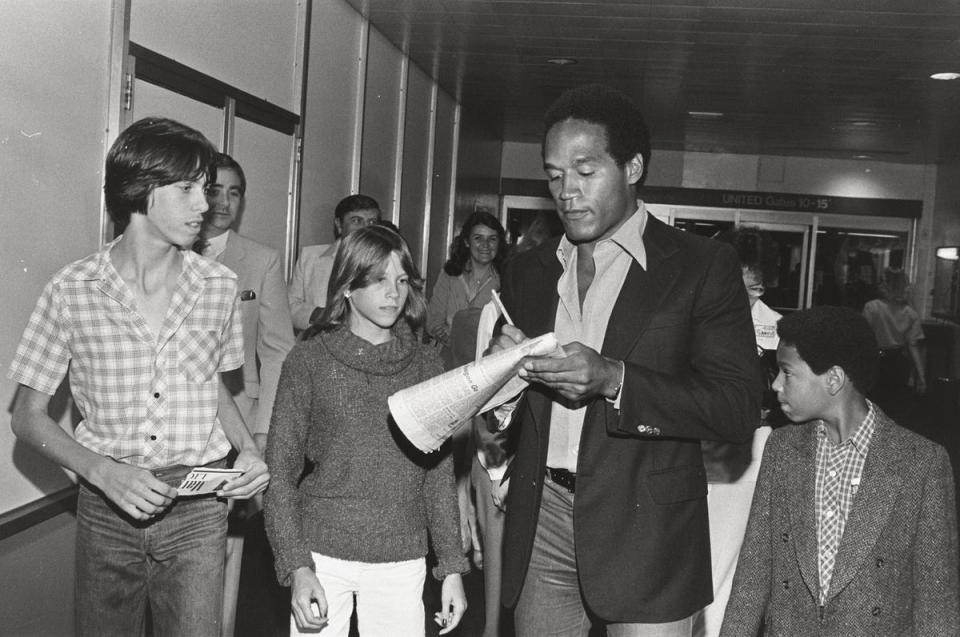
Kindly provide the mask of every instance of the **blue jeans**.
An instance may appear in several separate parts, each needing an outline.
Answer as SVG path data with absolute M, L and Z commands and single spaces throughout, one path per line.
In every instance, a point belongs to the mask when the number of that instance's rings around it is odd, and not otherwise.
M 546 478 L 544 485 L 536 534 L 528 569 L 515 611 L 516 637 L 587 637 L 596 618 L 586 609 L 580 589 L 574 540 L 573 515 L 574 495 Z M 609 637 L 690 637 L 692 628 L 692 617 L 677 621 L 653 624 L 647 623 L 602 623 Z
M 226 504 L 213 498 L 177 499 L 165 513 L 152 521 L 140 522 L 132 520 L 100 494 L 82 483 L 78 495 L 76 553 L 77 633 L 82 637 L 135 637 L 143 634 L 146 606 L 148 602 L 153 621 L 153 634 L 157 637 L 203 637 L 219 635 L 222 614 L 223 570 L 226 534 Z

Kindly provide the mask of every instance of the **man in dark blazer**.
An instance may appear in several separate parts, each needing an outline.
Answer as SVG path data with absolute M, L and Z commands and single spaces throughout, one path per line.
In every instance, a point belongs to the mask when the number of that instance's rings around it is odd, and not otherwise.
M 218 153 L 214 159 L 215 180 L 207 187 L 208 206 L 203 231 L 203 254 L 220 262 L 237 274 L 244 343 L 244 363 L 241 377 L 233 377 L 235 400 L 258 447 L 264 450 L 282 364 L 294 343 L 293 327 L 279 254 L 273 249 L 240 235 L 233 231 L 243 204 L 247 183 L 242 167 L 229 155 Z M 233 513 L 228 537 L 225 575 L 223 637 L 232 637 L 234 630 L 245 535 L 252 544 L 246 552 L 266 550 L 261 512 L 257 513 L 238 530 L 239 511 Z M 270 581 L 261 585 L 254 583 L 261 592 L 261 598 L 277 598 L 285 619 L 288 610 L 280 592 L 274 590 Z M 267 599 L 263 599 L 262 608 L 273 608 Z M 271 613 L 263 612 L 265 622 Z
M 728 246 L 673 229 L 647 213 L 637 194 L 649 161 L 649 137 L 640 112 L 627 96 L 603 86 L 587 86 L 564 93 L 545 115 L 544 168 L 566 235 L 518 256 L 509 266 L 502 281 L 503 300 L 517 327 L 507 325 L 492 346 L 495 350 L 555 330 L 567 357 L 526 359 L 520 374 L 532 382 L 502 426 L 519 427 L 518 450 L 508 471 L 503 588 L 503 603 L 514 608 L 518 636 L 586 635 L 593 623 L 603 624 L 610 635 L 690 635 L 692 614 L 712 600 L 705 474 L 699 440 L 746 441 L 758 422 L 762 379 L 756 360 L 753 329 L 736 253 Z

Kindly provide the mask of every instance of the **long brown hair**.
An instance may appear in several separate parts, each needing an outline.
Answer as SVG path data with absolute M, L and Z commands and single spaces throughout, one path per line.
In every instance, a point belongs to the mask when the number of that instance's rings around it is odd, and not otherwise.
M 303 332 L 302 339 L 307 339 L 321 332 L 329 331 L 346 323 L 351 310 L 346 298 L 346 292 L 366 287 L 374 282 L 384 270 L 391 254 L 396 253 L 399 257 L 401 266 L 409 279 L 409 291 L 401 316 L 415 332 L 424 324 L 426 310 L 426 304 L 424 292 L 424 281 L 414 263 L 407 244 L 398 233 L 385 226 L 372 225 L 351 233 L 341 240 L 334 259 L 327 295 L 326 305 L 320 318 Z

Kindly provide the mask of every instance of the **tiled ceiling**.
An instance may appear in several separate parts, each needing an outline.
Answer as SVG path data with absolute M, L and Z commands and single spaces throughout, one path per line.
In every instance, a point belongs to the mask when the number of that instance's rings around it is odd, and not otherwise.
M 626 91 L 641 103 L 652 131 L 654 147 L 679 150 L 850 158 L 860 156 L 883 161 L 935 163 L 960 159 L 960 80 L 944 82 L 928 79 L 933 72 L 960 71 L 960 0 L 677 0 L 673 2 L 592 0 L 347 0 L 382 33 L 467 108 L 490 119 L 508 141 L 539 141 L 541 116 L 547 104 L 565 88 L 587 82 L 604 82 Z M 549 58 L 574 58 L 577 64 L 558 66 L 547 63 Z M 695 117 L 691 112 L 722 113 L 718 118 Z

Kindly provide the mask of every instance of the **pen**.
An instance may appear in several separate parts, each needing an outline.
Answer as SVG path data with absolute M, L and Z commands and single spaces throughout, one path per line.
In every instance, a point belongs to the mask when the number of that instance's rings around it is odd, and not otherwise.
M 507 324 L 513 326 L 515 325 L 511 317 L 507 311 L 501 300 L 497 291 L 492 291 L 491 295 L 494 302 L 498 308 L 505 318 Z

